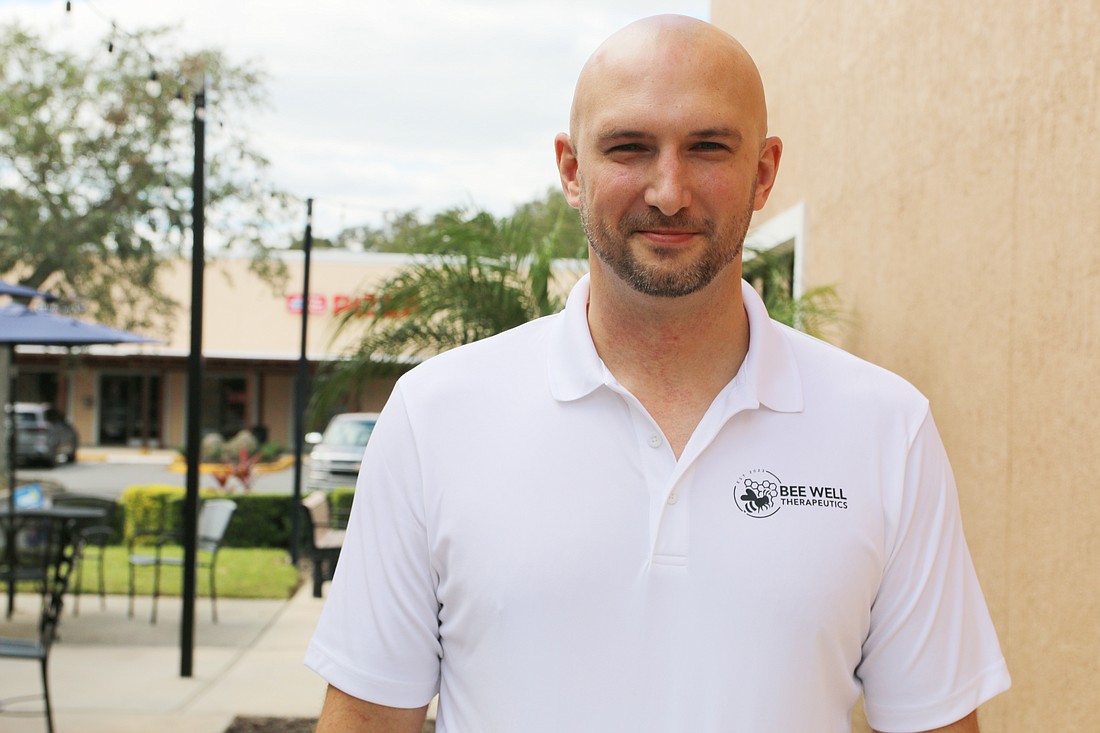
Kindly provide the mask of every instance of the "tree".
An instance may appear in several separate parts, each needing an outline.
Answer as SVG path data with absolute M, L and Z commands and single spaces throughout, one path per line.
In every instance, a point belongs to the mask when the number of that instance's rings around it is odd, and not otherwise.
M 175 301 L 159 289 L 156 276 L 162 263 L 186 253 L 190 245 L 191 176 L 193 168 L 192 97 L 204 78 L 208 114 L 206 202 L 208 241 L 227 248 L 265 248 L 262 231 L 286 209 L 286 196 L 266 194 L 261 183 L 268 163 L 247 144 L 247 132 L 239 124 L 241 112 L 262 103 L 262 76 L 255 68 L 233 65 L 219 52 L 205 51 L 196 54 L 158 53 L 153 67 L 150 45 L 164 45 L 167 31 L 145 32 L 113 41 L 113 52 L 84 55 L 49 48 L 44 40 L 17 26 L 0 27 L 0 271 L 31 287 L 46 288 L 62 296 L 62 307 L 90 311 L 97 319 L 126 328 L 149 328 L 162 324 Z M 279 266 L 263 256 L 255 258 L 256 269 L 277 277 Z
M 367 378 L 399 373 L 423 358 L 499 333 L 541 316 L 557 312 L 563 306 L 563 288 L 555 287 L 553 261 L 559 246 L 552 235 L 534 236 L 523 215 L 499 220 L 484 211 L 466 212 L 456 209 L 435 217 L 433 226 L 420 229 L 420 245 L 440 254 L 428 255 L 384 282 L 371 300 L 362 302 L 342 315 L 337 330 L 363 329 L 363 337 L 347 357 L 323 366 L 314 393 L 311 411 L 317 423 L 355 392 Z
M 569 204 L 560 188 L 551 186 L 543 197 L 517 207 L 514 217 L 526 219 L 533 232 L 541 236 L 553 236 L 555 243 L 554 257 L 570 259 L 588 259 L 588 241 L 580 219 L 579 212 Z
M 337 235 L 333 245 L 356 250 L 426 254 L 450 253 L 457 250 L 452 238 L 462 243 L 479 231 L 485 245 L 491 247 L 497 239 L 495 232 L 500 223 L 487 212 L 471 212 L 468 208 L 455 207 L 435 214 L 429 219 L 423 220 L 418 211 L 388 212 L 381 227 L 362 226 L 346 229 Z M 560 190 L 550 188 L 543 197 L 520 205 L 508 219 L 518 222 L 532 241 L 552 241 L 552 257 L 566 259 L 587 259 L 587 240 L 577 212 L 566 201 Z

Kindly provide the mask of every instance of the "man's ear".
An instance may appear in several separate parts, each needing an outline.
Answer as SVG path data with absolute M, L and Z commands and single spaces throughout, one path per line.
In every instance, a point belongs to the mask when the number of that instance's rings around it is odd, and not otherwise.
M 559 133 L 555 138 L 555 150 L 556 160 L 563 192 L 568 203 L 575 208 L 580 208 L 580 188 L 578 180 L 578 161 L 570 137 L 565 133 Z
M 782 141 L 777 137 L 768 137 L 765 141 L 758 160 L 758 166 L 756 188 L 754 203 L 754 210 L 761 210 L 764 206 L 774 185 L 782 152 Z

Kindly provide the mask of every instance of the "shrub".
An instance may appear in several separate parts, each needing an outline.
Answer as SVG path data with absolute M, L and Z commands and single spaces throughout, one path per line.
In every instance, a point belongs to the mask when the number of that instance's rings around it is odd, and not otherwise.
M 249 430 L 241 430 L 224 444 L 221 455 L 221 461 L 230 462 L 238 460 L 242 454 L 248 456 L 252 456 L 257 452 L 259 445 L 255 436 Z
M 261 462 L 272 462 L 280 458 L 283 452 L 283 447 L 278 443 L 269 441 L 262 444 L 260 448 Z
M 289 548 L 294 504 L 292 496 L 281 494 L 246 494 L 230 497 L 238 505 L 225 537 L 224 545 L 234 547 L 264 547 Z
M 221 462 L 222 456 L 225 444 L 225 440 L 219 433 L 211 432 L 203 436 L 200 443 L 200 462 Z
M 354 488 L 339 488 L 331 491 L 329 497 L 333 517 L 345 521 L 350 514 L 354 492 Z
M 293 496 L 285 494 L 243 494 L 230 497 L 237 505 L 223 540 L 223 547 L 256 547 L 289 548 L 292 529 L 294 503 Z M 178 533 L 182 529 L 185 489 L 176 485 L 129 486 L 119 499 L 125 516 L 124 525 L 125 541 L 129 541 L 137 530 L 172 532 Z M 334 510 L 341 506 L 350 509 L 352 489 L 333 491 Z M 310 528 L 304 514 L 300 516 L 301 539 L 303 543 Z M 218 492 L 203 487 L 200 491 L 200 499 L 220 497 Z
M 128 542 L 140 533 L 155 532 L 176 532 L 182 527 L 182 503 L 184 496 L 184 488 L 172 485 L 129 486 L 122 494 L 119 500 L 124 516 L 123 530 L 124 540 Z

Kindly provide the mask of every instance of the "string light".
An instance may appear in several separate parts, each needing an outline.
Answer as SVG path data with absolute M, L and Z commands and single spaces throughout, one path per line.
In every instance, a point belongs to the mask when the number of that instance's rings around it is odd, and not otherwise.
M 135 43 L 148 57 L 151 69 L 146 82 L 146 91 L 151 96 L 159 96 L 163 90 L 159 75 L 156 69 L 156 58 L 146 46 L 140 34 L 130 32 L 118 26 L 116 22 L 100 10 L 92 0 L 84 0 L 85 5 L 104 22 L 110 25 L 110 35 L 107 42 L 107 53 L 113 54 L 116 47 L 127 42 Z M 186 97 L 186 89 L 188 85 L 183 79 L 177 77 L 172 95 L 175 100 L 183 101 Z M 206 120 L 206 105 L 196 106 L 195 117 Z M 349 206 L 353 210 L 379 212 L 376 208 L 345 204 L 343 206 Z M 65 6 L 66 14 L 73 13 L 72 0 L 66 0 Z M 218 120 L 217 126 L 225 130 L 225 120 Z M 287 197 L 302 202 L 300 197 L 291 194 Z M 172 188 L 170 181 L 164 181 L 165 188 Z M 205 78 L 200 84 L 205 91 Z M 272 196 L 282 195 L 271 192 Z
M 146 47 L 141 37 L 137 34 L 120 29 L 115 21 L 107 16 L 90 0 L 84 0 L 88 8 L 110 26 L 110 34 L 107 41 L 107 52 L 113 55 L 119 40 L 129 41 L 137 44 L 148 57 L 152 70 L 149 75 L 146 85 L 146 92 L 151 96 L 158 96 L 162 90 L 156 66 L 156 59 L 152 52 Z M 72 13 L 72 0 L 66 0 L 66 13 Z M 176 94 L 176 98 L 182 99 L 182 90 Z

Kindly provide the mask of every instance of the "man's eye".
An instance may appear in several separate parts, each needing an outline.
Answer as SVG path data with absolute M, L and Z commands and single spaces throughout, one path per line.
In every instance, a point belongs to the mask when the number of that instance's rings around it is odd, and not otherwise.
M 607 153 L 625 153 L 638 152 L 644 149 L 642 145 L 635 143 L 625 143 L 610 147 Z
M 695 144 L 695 149 L 703 151 L 718 151 L 727 150 L 726 146 L 720 143 L 707 141 L 701 141 Z

